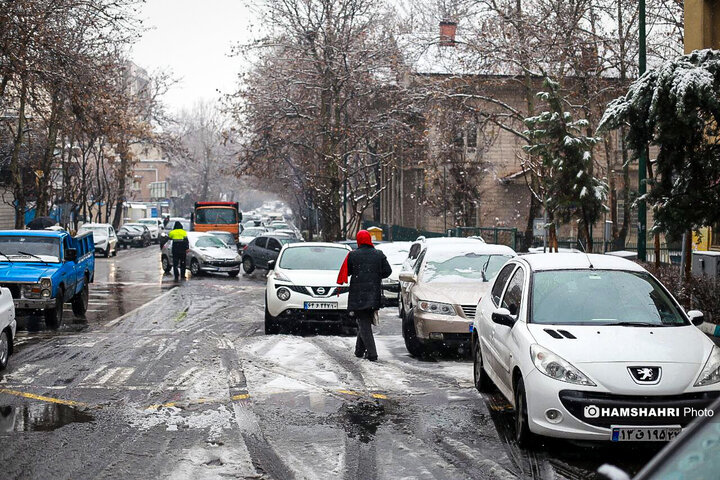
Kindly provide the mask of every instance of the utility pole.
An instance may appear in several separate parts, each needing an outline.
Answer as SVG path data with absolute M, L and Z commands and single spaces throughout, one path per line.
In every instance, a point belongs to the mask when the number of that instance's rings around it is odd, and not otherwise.
M 343 194 L 343 236 L 342 240 L 346 240 L 348 232 L 347 223 L 347 205 L 348 183 L 348 164 L 347 153 L 344 156 L 344 171 Z
M 646 261 L 647 253 L 647 209 L 645 200 L 642 198 L 647 194 L 646 176 L 648 156 L 648 149 L 646 145 L 640 153 L 638 171 L 638 190 L 640 199 L 638 202 L 638 232 L 637 247 L 638 259 L 641 261 Z M 639 0 L 639 75 L 642 76 L 646 70 L 646 4 L 645 0 Z

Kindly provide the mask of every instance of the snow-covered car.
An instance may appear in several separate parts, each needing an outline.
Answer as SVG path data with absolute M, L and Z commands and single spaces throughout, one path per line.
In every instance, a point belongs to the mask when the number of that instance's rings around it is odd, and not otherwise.
M 337 286 L 337 276 L 344 260 L 351 249 L 347 246 L 330 243 L 310 242 L 287 243 L 282 249 L 277 260 L 271 262 L 267 280 L 265 296 L 265 334 L 279 333 L 282 327 L 298 327 L 304 325 L 335 325 L 356 329 L 356 323 L 347 310 L 348 286 Z
M 13 352 L 13 344 L 16 332 L 16 323 L 14 302 L 10 290 L 4 287 L 0 287 L 0 370 L 6 369 L 8 363 L 9 357 Z
M 160 237 L 164 231 L 163 223 L 161 219 L 157 218 L 142 218 L 136 222 L 147 226 L 150 232 L 151 240 L 156 243 L 159 242 Z
M 238 241 L 238 248 L 240 249 L 244 247 L 257 237 L 267 232 L 267 229 L 264 227 L 246 227 L 243 231 L 239 236 Z
M 636 263 L 613 256 L 592 254 L 553 253 L 519 256 L 506 264 L 497 275 L 490 292 L 478 304 L 473 333 L 474 382 L 477 389 L 484 392 L 493 382 L 515 408 L 516 439 L 521 446 L 531 444 L 536 435 L 582 440 L 622 441 L 667 441 L 676 437 L 697 413 L 709 406 L 720 394 L 720 350 L 695 325 L 702 323 L 702 312 L 686 312 L 658 280 Z
M 103 223 L 86 223 L 79 228 L 78 233 L 79 234 L 92 231 L 95 248 L 95 252 L 102 255 L 107 258 L 111 255 L 117 255 L 117 251 L 118 239 L 114 229 L 111 224 Z
M 403 264 L 408 255 L 411 242 L 405 241 L 400 242 L 386 242 L 377 244 L 376 248 L 384 253 L 392 269 L 392 273 L 389 277 L 382 280 L 382 298 L 383 306 L 395 306 L 399 305 L 399 298 L 400 286 L 398 276 L 401 270 Z
M 202 232 L 187 232 L 189 247 L 186 258 L 186 266 L 194 276 L 204 273 L 227 273 L 231 278 L 236 276 L 240 273 L 241 258 L 236 248 L 229 246 L 213 234 Z M 161 249 L 161 262 L 163 270 L 168 274 L 172 269 L 172 240 L 168 240 Z
M 402 322 L 402 332 L 407 350 L 413 356 L 421 356 L 435 347 L 442 346 L 461 347 L 469 350 L 473 323 L 478 301 L 488 293 L 491 279 L 497 274 L 506 262 L 517 255 L 512 249 L 503 245 L 491 245 L 476 241 L 428 246 L 421 251 L 414 271 L 400 273 L 399 279 L 409 285 L 405 302 L 406 313 Z

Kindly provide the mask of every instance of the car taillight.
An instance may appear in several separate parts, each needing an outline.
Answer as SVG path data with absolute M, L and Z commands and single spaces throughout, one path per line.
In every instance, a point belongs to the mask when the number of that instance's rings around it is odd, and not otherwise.
M 244 245 L 246 246 L 243 246 L 242 250 L 243 252 L 247 250 L 248 246 L 249 245 Z

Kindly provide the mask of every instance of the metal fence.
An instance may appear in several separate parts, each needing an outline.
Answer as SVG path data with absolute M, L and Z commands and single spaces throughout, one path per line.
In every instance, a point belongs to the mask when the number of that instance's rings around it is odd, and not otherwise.
M 517 245 L 518 230 L 516 228 L 500 227 L 455 227 L 457 228 L 448 230 L 448 236 L 457 237 L 463 237 L 480 236 L 488 243 L 506 245 L 516 251 Z
M 428 238 L 445 236 L 444 234 L 439 232 L 433 232 L 395 225 L 382 224 L 374 221 L 363 221 L 361 226 L 365 229 L 372 227 L 377 227 L 383 229 L 383 239 L 390 241 L 414 241 L 420 236 L 424 236 Z

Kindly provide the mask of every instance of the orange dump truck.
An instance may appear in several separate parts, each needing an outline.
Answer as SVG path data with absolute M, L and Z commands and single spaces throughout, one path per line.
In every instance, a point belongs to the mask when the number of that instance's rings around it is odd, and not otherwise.
M 237 241 L 239 233 L 239 224 L 242 220 L 242 216 L 237 202 L 195 202 L 193 231 L 203 232 L 212 231 L 224 231 L 232 233 Z

